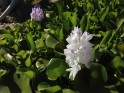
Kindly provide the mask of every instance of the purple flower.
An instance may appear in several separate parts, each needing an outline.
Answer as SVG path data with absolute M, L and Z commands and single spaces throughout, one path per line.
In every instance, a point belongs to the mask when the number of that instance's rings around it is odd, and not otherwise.
M 44 19 L 44 15 L 43 11 L 40 7 L 39 5 L 35 5 L 33 9 L 32 7 L 32 11 L 30 15 L 31 16 L 31 20 L 39 21 L 43 21 L 41 20 Z

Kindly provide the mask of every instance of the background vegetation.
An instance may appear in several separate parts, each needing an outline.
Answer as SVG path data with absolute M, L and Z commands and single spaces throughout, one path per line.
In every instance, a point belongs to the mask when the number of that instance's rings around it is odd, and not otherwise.
M 30 19 L 23 23 L 23 25 L 13 24 L 14 30 L 8 27 L 0 31 L 0 92 L 3 93 L 124 93 L 124 1 L 122 0 L 60 0 L 55 3 L 51 3 L 45 0 L 40 1 L 41 8 L 44 10 L 45 18 L 41 22 L 31 21 Z M 81 27 L 82 31 L 87 31 L 94 36 L 90 42 L 94 45 L 94 49 L 93 53 L 94 57 L 94 60 L 90 69 L 84 68 L 78 73 L 74 81 L 69 80 L 68 72 L 65 71 L 68 67 L 65 61 L 65 57 L 63 51 L 66 47 L 67 44 L 66 39 L 71 32 L 75 26 Z

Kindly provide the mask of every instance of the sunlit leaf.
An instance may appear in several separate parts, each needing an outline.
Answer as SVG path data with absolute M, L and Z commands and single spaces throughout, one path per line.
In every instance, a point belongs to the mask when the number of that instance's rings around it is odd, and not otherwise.
M 0 37 L 3 37 L 11 41 L 14 41 L 15 40 L 13 36 L 9 34 L 0 34 Z
M 26 59 L 25 64 L 28 68 L 31 64 L 31 61 L 30 56 Z
M 34 52 L 36 48 L 34 41 L 32 37 L 32 34 L 30 33 L 28 34 L 27 35 L 27 40 L 29 44 L 30 49 Z
M 77 25 L 78 17 L 77 18 L 77 13 L 75 11 L 70 18 L 71 23 L 72 21 L 73 27 Z
M 56 48 L 55 47 L 58 42 L 58 41 L 51 36 L 49 35 L 46 39 L 46 45 L 52 48 Z

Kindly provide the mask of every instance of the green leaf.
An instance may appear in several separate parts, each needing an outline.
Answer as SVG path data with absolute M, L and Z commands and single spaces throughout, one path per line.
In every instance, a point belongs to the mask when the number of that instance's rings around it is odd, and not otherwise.
M 118 89 L 116 89 L 115 85 L 108 85 L 104 87 L 110 91 L 110 93 L 119 93 Z
M 16 45 L 13 45 L 13 47 L 17 53 L 19 50 L 18 45 L 14 44 Z
M 3 45 L 7 43 L 7 41 L 5 40 L 0 40 L 0 45 Z
M 51 92 L 49 93 L 54 93 L 60 90 L 61 90 L 60 86 L 56 85 L 57 86 L 54 86 L 47 88 L 47 91 Z
M 16 74 L 26 75 L 27 77 L 31 79 L 35 77 L 36 72 L 34 70 L 25 68 L 19 68 L 16 70 Z
M 117 50 L 117 44 L 114 43 L 111 49 L 112 53 L 117 54 L 118 53 Z
M 119 29 L 122 25 L 124 22 L 124 18 L 120 18 L 117 22 L 117 24 L 116 24 L 118 28 Z
M 51 87 L 48 83 L 44 82 L 42 82 L 38 84 L 38 90 L 40 91 L 45 90 L 51 93 L 54 93 L 60 90 L 61 90 L 60 86 L 56 85 L 57 86 L 53 86 Z
M 38 84 L 38 90 L 41 91 L 41 90 L 45 90 L 49 87 L 51 86 L 49 84 L 45 82 L 42 82 Z
M 42 69 L 45 68 L 45 65 L 38 61 L 37 60 L 36 64 L 35 64 L 38 69 Z
M 31 64 L 31 62 L 30 55 L 25 62 L 25 64 L 28 68 Z
M 36 30 L 41 30 L 41 24 L 38 23 L 36 27 Z
M 32 79 L 33 78 L 35 77 L 35 72 L 31 70 L 24 72 L 25 75 Z
M 32 91 L 30 85 L 30 78 L 25 75 L 21 74 L 20 73 L 20 77 L 16 77 L 18 76 L 15 74 L 14 75 L 14 80 L 21 90 L 21 93 L 32 93 Z
M 46 45 L 50 47 L 51 48 L 55 48 L 55 47 L 58 42 L 58 41 L 51 36 L 49 35 L 46 39 Z
M 93 4 L 89 2 L 87 5 L 87 7 L 88 11 L 92 12 L 93 9 L 94 11 L 94 5 L 91 5 Z
M 123 60 L 120 56 L 116 56 L 112 61 L 112 66 L 116 69 L 124 68 L 124 58 Z
M 106 31 L 106 32 L 101 42 L 100 43 L 100 47 L 104 48 L 108 42 L 112 35 L 112 31 Z
M 70 89 L 62 89 L 63 93 L 76 93 Z
M 57 43 L 55 47 L 55 50 L 63 53 L 64 48 L 63 43 Z
M 56 58 L 52 58 L 49 63 L 47 67 L 47 71 L 46 71 L 48 78 L 48 79 L 52 80 L 56 80 L 57 78 L 62 76 L 66 70 L 67 66 L 67 65 L 63 59 Z
M 0 71 L 0 77 L 1 77 L 7 73 L 7 71 L 2 69 Z
M 0 34 L 10 34 L 10 30 L 6 29 L 2 29 L 4 30 L 0 30 Z
M 57 36 L 57 40 L 60 42 L 62 42 L 64 38 L 63 29 L 59 27 L 58 27 L 56 31 Z
M 23 50 L 22 50 L 18 53 L 17 54 L 18 56 L 24 58 L 26 58 L 26 54 L 27 55 L 25 51 Z
M 0 37 L 3 37 L 11 41 L 14 41 L 15 40 L 13 36 L 9 34 L 0 34 Z
M 6 86 L 0 85 L 0 93 L 11 93 L 8 87 Z
M 92 16 L 90 19 L 95 22 L 98 22 L 98 18 L 96 16 Z
M 93 63 L 90 69 L 90 82 L 91 86 L 102 84 L 104 84 L 104 82 L 106 82 L 108 78 L 107 72 L 105 67 L 102 65 L 98 63 Z
M 71 15 L 71 12 L 67 11 L 65 12 L 63 12 L 63 16 L 62 17 L 66 20 L 68 20 Z
M 78 21 L 77 13 L 75 11 L 72 16 L 69 17 L 71 18 L 69 18 L 73 25 L 73 27 L 77 25 L 77 19 Z
M 63 12 L 63 7 L 61 2 L 59 1 L 58 1 L 55 3 L 58 10 L 59 15 L 61 15 Z
M 44 38 L 41 38 L 37 40 L 36 43 L 36 47 L 39 48 L 44 48 L 45 46 L 43 39 Z
M 87 31 L 88 29 L 89 19 L 89 15 L 85 14 L 86 15 L 83 15 L 81 20 L 80 23 L 80 27 L 82 30 L 83 31 Z
M 109 11 L 109 7 L 105 8 L 102 8 L 100 12 L 100 21 L 103 22 L 106 16 Z
M 29 44 L 29 46 L 33 53 L 35 51 L 36 47 L 34 41 L 32 37 L 32 34 L 30 33 L 28 34 L 27 35 L 27 40 Z
M 124 43 L 120 43 L 117 45 L 117 49 L 120 50 L 118 51 L 124 54 Z

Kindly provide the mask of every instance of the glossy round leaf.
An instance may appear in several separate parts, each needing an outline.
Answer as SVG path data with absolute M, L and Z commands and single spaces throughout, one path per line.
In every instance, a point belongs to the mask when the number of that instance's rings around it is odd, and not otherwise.
M 66 70 L 67 65 L 63 59 L 57 58 L 52 58 L 49 63 L 47 69 L 46 74 L 47 72 L 48 79 L 53 80 L 55 80 L 59 77 L 63 75 Z

